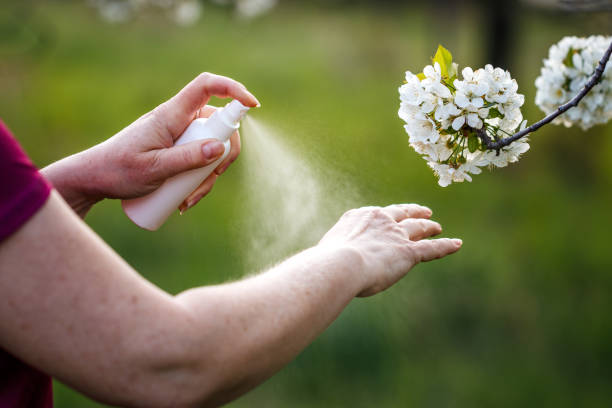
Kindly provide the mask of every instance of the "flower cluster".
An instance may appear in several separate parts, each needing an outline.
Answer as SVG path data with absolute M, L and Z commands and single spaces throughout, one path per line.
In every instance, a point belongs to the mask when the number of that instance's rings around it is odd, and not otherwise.
M 406 122 L 405 128 L 412 148 L 424 158 L 439 178 L 439 185 L 446 186 L 453 182 L 471 181 L 471 174 L 479 174 L 483 166 L 505 167 L 509 163 L 517 161 L 520 155 L 530 148 L 525 137 L 497 151 L 487 149 L 482 138 L 496 141 L 525 127 L 520 107 L 524 104 L 524 96 L 517 93 L 518 85 L 509 72 L 489 65 L 475 71 L 468 67 L 462 69 L 462 80 L 457 77 L 457 67 L 448 51 L 440 46 L 433 60 L 433 65 L 426 66 L 421 74 L 416 75 L 407 70 L 405 84 L 399 88 L 400 100 L 399 116 Z
M 164 11 L 177 25 L 191 25 L 195 23 L 200 19 L 203 9 L 203 0 L 87 0 L 90 4 L 97 9 L 101 17 L 105 20 L 112 23 L 122 23 L 128 21 L 137 15 L 151 9 L 156 9 Z M 276 4 L 278 0 L 211 0 L 212 2 L 221 5 L 234 7 L 237 15 L 246 19 L 254 18 L 271 10 Z
M 105 20 L 111 23 L 123 23 L 128 21 L 145 10 L 156 9 L 160 10 L 167 14 L 177 25 L 191 25 L 198 21 L 202 13 L 202 8 L 201 3 L 197 0 L 88 0 L 89 4 L 97 9 L 101 17 Z
M 277 5 L 277 0 L 236 0 L 236 11 L 237 15 L 241 17 L 246 19 L 250 19 L 255 18 L 268 12 Z M 217 0 L 218 2 L 221 0 Z
M 594 72 L 599 62 L 609 45 L 612 37 L 596 36 L 586 38 L 566 37 L 550 48 L 548 58 L 544 62 L 540 75 L 535 82 L 537 90 L 535 102 L 545 114 L 549 114 L 556 110 L 558 106 L 566 102 L 579 93 Z M 597 124 L 604 124 L 612 118 L 612 64 L 608 63 L 600 82 L 581 100 L 579 104 L 554 120 L 553 124 L 562 124 L 568 127 L 578 124 L 584 131 Z

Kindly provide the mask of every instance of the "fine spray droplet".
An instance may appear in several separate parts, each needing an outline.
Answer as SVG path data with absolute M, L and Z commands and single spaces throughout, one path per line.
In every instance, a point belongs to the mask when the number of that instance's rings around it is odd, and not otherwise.
M 241 223 L 241 238 L 250 240 L 244 247 L 246 251 L 244 258 L 248 267 L 258 269 L 276 262 L 293 252 L 316 243 L 342 213 L 358 203 L 354 190 L 350 187 L 343 187 L 342 178 L 335 174 L 330 174 L 329 164 L 320 159 L 315 164 L 306 160 L 306 152 L 292 150 L 287 136 L 247 115 L 243 121 L 244 145 L 241 156 L 244 172 L 242 184 L 247 190 L 247 196 L 240 204 L 240 212 L 245 218 Z

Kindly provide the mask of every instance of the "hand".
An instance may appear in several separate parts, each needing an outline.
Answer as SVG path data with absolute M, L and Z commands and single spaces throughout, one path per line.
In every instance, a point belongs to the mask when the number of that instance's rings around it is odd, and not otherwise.
M 197 141 L 174 147 L 174 142 L 194 119 L 211 115 L 215 108 L 206 105 L 212 95 L 224 98 L 231 97 L 250 107 L 260 106 L 258 100 L 241 84 L 229 78 L 204 72 L 194 79 L 175 96 L 143 116 L 111 138 L 85 151 L 69 157 L 49 166 L 42 171 L 78 214 L 84 216 L 91 206 L 103 198 L 135 198 L 151 192 L 161 185 L 166 179 L 184 171 L 205 166 L 219 158 L 223 152 L 223 145 L 215 140 Z M 211 190 L 216 180 L 237 157 L 240 151 L 240 139 L 237 131 L 231 138 L 232 149 L 228 156 L 202 184 L 188 196 L 179 209 L 183 211 L 193 206 Z
M 439 224 L 428 219 L 432 214 L 430 209 L 414 204 L 401 204 L 384 207 L 367 207 L 351 210 L 344 214 L 337 223 L 321 240 L 318 245 L 325 247 L 350 248 L 359 254 L 359 277 L 363 279 L 362 289 L 358 296 L 371 296 L 386 289 L 398 281 L 414 266 L 420 262 L 441 258 L 457 251 L 463 243 L 458 239 L 443 239 L 427 240 L 423 239 L 439 234 L 442 230 Z

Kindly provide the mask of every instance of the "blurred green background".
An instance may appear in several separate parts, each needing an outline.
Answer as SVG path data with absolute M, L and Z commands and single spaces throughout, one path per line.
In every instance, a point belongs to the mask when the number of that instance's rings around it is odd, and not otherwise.
M 39 167 L 104 140 L 172 95 L 203 70 L 238 78 L 260 99 L 263 107 L 251 115 L 273 127 L 310 163 L 329 188 L 348 185 L 356 192 L 345 200 L 351 206 L 412 202 L 429 205 L 448 236 L 463 238 L 465 247 L 453 257 L 418 266 L 397 285 L 377 297 L 355 300 L 337 321 L 293 362 L 261 386 L 233 403 L 231 407 L 479 407 L 486 406 L 605 407 L 612 401 L 612 257 L 612 125 L 595 127 L 586 132 L 549 125 L 532 136 L 531 150 L 516 165 L 475 176 L 474 181 L 441 189 L 424 161 L 410 148 L 398 114 L 398 88 L 407 69 L 419 73 L 440 42 L 452 51 L 460 66 L 482 67 L 491 58 L 491 23 L 484 9 L 487 2 L 312 2 L 282 1 L 267 14 L 251 20 L 237 18 L 229 8 L 205 4 L 201 20 L 188 27 L 177 25 L 160 13 L 149 13 L 122 24 L 108 24 L 84 1 L 0 1 L 0 115 Z M 141 231 L 123 215 L 118 201 L 105 200 L 91 212 L 86 221 L 142 275 L 170 293 L 238 278 L 282 259 L 290 252 L 316 243 L 310 239 L 296 240 L 275 256 L 263 256 L 254 264 L 245 260 L 252 219 L 271 216 L 245 210 L 244 160 L 238 160 L 215 186 L 213 193 L 182 217 L 172 217 L 158 233 Z M 611 13 L 569 13 L 504 2 L 512 14 L 508 42 L 497 45 L 526 99 L 524 114 L 531 123 L 543 116 L 534 104 L 534 81 L 550 45 L 566 35 L 610 34 Z M 102 406 L 57 382 L 54 393 L 57 408 Z M 347 208 L 331 202 L 320 211 L 324 229 Z M 243 133 L 243 155 L 258 141 Z

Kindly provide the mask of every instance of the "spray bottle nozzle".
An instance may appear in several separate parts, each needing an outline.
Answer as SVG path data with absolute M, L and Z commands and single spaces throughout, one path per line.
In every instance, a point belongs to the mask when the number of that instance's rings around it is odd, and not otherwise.
M 240 120 L 244 117 L 249 108 L 240 103 L 237 99 L 230 102 L 218 112 L 224 122 L 229 125 L 233 126 L 237 128 L 239 125 Z

